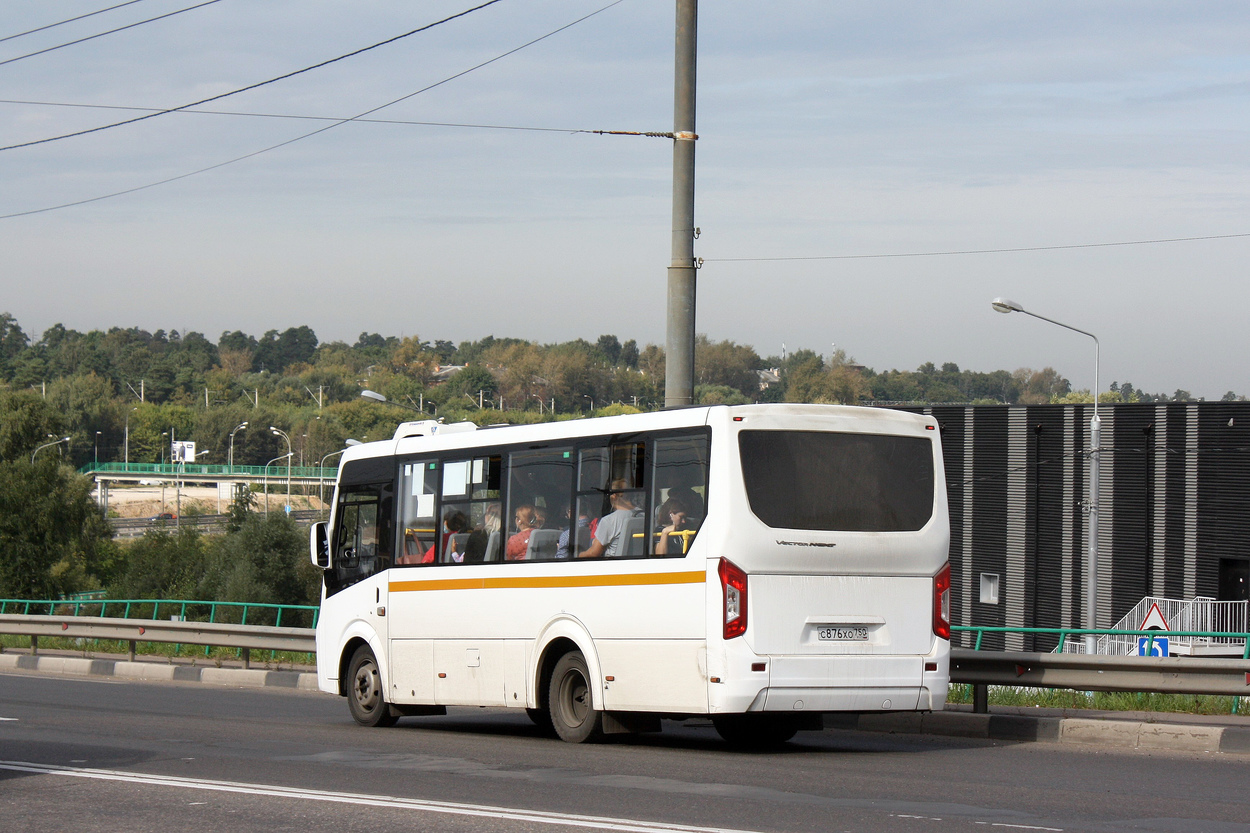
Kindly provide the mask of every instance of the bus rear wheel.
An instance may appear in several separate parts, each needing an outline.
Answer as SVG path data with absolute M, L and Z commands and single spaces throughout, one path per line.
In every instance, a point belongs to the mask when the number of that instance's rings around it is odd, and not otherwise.
M 719 735 L 730 745 L 741 748 L 759 749 L 780 746 L 794 737 L 801 727 L 800 721 L 785 715 L 753 714 L 718 715 L 712 718 L 713 725 Z
M 368 647 L 361 645 L 354 653 L 348 667 L 348 687 L 347 694 L 349 710 L 354 720 L 361 725 L 371 727 L 386 727 L 394 725 L 398 718 L 385 700 L 378 666 L 375 656 Z
M 584 656 L 579 651 L 573 651 L 562 656 L 557 662 L 552 673 L 547 702 L 552 726 L 559 737 L 566 742 L 578 743 L 597 740 L 602 736 L 602 712 L 593 708 L 591 679 Z

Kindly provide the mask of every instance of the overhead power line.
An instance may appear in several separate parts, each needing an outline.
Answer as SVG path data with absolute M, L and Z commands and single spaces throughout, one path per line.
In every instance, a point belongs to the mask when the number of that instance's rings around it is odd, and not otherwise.
M 483 62 L 404 96 L 368 110 L 353 118 L 343 119 L 310 132 L 262 149 L 187 173 L 112 193 L 42 208 L 0 215 L 0 220 L 32 215 L 87 204 L 160 186 L 231 165 L 295 143 L 330 130 L 345 124 L 354 122 L 374 113 L 457 79 L 547 39 L 604 12 L 626 0 L 614 0 L 608 4 L 565 25 Z M 590 132 L 607 132 L 603 131 L 585 131 Z
M 144 1 L 142 0 L 129 0 L 119 4 L 64 20 L 49 24 L 16 34 L 3 37 L 0 37 L 0 43 L 19 38 L 28 35 L 43 31 L 110 11 Z
M 257 83 L 183 105 L 154 112 L 123 121 L 37 140 L 0 147 L 0 151 L 12 150 L 90 134 L 142 121 L 205 104 L 291 78 L 367 52 L 431 29 L 503 1 L 501 0 L 487 0 L 478 5 L 421 27 L 334 58 Z M 208 0 L 208 2 L 217 2 L 220 0 Z
M 227 116 L 256 118 L 335 122 L 351 121 L 364 124 L 374 124 L 516 131 L 549 132 L 567 134 L 586 134 L 636 136 L 674 139 L 672 132 L 656 131 L 638 131 L 508 125 L 391 119 L 293 114 L 197 109 L 178 110 L 179 114 Z M 6 104 L 145 112 L 163 112 L 162 108 L 24 100 L 0 99 L 0 104 Z
M 186 12 L 219 2 L 221 0 L 207 0 L 198 4 L 141 21 L 96 34 L 1 61 L 0 66 L 2 66 L 33 57 L 130 29 L 149 23 L 161 20 Z
M 814 256 L 742 257 L 734 258 L 704 258 L 704 262 L 720 262 L 724 263 L 743 262 L 820 261 L 870 259 L 910 258 L 1031 252 L 1116 247 L 1243 238 L 1250 237 L 1250 232 L 1227 234 L 1123 241 L 1019 247 L 938 251 Z

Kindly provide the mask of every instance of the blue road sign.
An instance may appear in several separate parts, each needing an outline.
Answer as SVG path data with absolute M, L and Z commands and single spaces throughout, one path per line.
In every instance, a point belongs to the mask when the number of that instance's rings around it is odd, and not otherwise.
M 1138 656 L 1169 657 L 1169 638 L 1157 636 L 1153 638 L 1153 644 L 1148 654 L 1148 645 L 1152 637 L 1138 637 Z

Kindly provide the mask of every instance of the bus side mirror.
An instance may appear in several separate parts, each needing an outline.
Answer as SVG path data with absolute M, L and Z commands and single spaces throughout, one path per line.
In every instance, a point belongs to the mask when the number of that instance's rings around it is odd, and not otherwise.
M 317 567 L 324 570 L 329 569 L 331 565 L 328 536 L 327 522 L 318 522 L 311 525 L 310 530 L 310 554 L 312 563 Z

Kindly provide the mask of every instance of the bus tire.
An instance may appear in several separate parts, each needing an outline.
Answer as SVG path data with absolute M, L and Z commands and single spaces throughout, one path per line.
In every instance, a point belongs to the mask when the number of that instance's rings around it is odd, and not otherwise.
M 584 656 L 578 651 L 572 651 L 563 655 L 557 662 L 552 673 L 547 702 L 551 723 L 557 735 L 566 742 L 577 743 L 599 740 L 602 736 L 602 712 L 593 708 L 591 679 Z
M 529 718 L 540 731 L 544 735 L 550 736 L 555 733 L 550 712 L 544 708 L 527 708 L 526 713 Z
M 780 746 L 794 737 L 801 727 L 799 721 L 786 715 L 754 714 L 717 715 L 712 718 L 713 726 L 722 739 L 732 746 L 749 749 L 759 749 Z
M 354 653 L 348 667 L 347 696 L 350 714 L 359 725 L 370 727 L 386 727 L 394 725 L 399 717 L 385 701 L 378 665 L 375 656 L 369 647 L 361 645 Z

